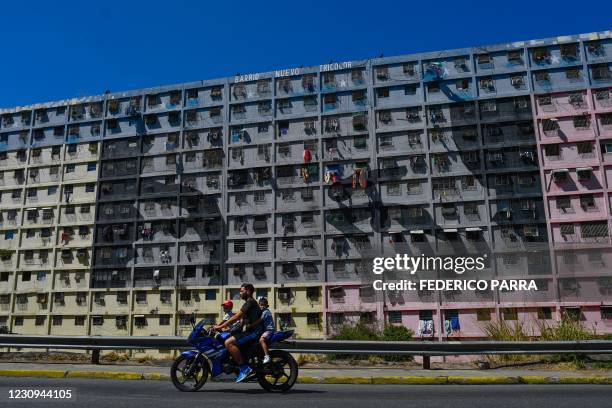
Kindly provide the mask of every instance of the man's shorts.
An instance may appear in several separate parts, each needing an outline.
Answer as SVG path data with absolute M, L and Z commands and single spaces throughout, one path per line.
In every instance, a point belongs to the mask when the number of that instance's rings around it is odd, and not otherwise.
M 254 341 L 258 339 L 261 332 L 258 330 L 253 330 L 255 331 L 246 332 L 242 332 L 234 334 L 234 336 L 236 340 L 236 344 L 238 345 L 242 345 L 252 341 Z
M 266 343 L 269 343 L 271 339 L 274 332 L 275 331 L 270 330 L 266 330 L 261 336 L 261 338 L 265 339 Z

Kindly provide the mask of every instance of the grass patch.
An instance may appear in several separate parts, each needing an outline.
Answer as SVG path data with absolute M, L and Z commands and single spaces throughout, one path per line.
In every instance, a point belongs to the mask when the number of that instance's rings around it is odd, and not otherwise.
M 386 326 L 382 331 L 375 327 L 375 326 L 359 322 L 355 324 L 346 324 L 341 326 L 335 335 L 330 338 L 333 340 L 348 340 L 371 341 L 412 341 L 413 331 L 403 326 Z M 348 363 L 366 360 L 372 363 L 378 363 L 383 361 L 390 362 L 404 362 L 413 360 L 413 356 L 398 356 L 394 355 L 376 356 L 357 354 L 330 354 L 327 360 L 348 360 Z
M 554 323 L 538 322 L 537 326 L 539 334 L 537 340 L 534 333 L 529 333 L 523 323 L 516 321 L 510 324 L 505 321 L 490 322 L 485 325 L 484 330 L 487 335 L 493 341 L 572 341 L 601 339 L 594 330 L 589 330 L 578 320 L 564 315 L 561 321 Z M 544 356 L 521 354 L 487 356 L 487 359 L 493 363 L 511 363 L 531 361 L 539 361 L 547 363 L 569 363 L 573 368 L 580 369 L 585 368 L 585 363 L 590 360 L 587 355 L 579 353 L 573 353 L 571 354 L 557 354 Z

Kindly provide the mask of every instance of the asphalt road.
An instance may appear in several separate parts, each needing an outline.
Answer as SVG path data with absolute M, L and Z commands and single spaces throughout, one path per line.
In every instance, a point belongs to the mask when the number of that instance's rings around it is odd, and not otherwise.
M 579 406 L 594 408 L 610 408 L 612 399 L 612 386 L 600 385 L 436 385 L 429 386 L 413 385 L 297 385 L 287 394 L 270 394 L 265 392 L 256 384 L 208 383 L 198 393 L 182 393 L 174 389 L 171 383 L 158 381 L 129 381 L 76 379 L 0 378 L 0 406 L 4 408 L 13 407 L 59 407 L 82 406 L 90 408 L 105 407 L 119 408 L 128 407 L 174 407 L 178 404 L 185 406 L 215 406 L 278 407 L 336 408 L 342 406 L 348 407 L 389 408 L 395 407 L 442 408 L 473 408 L 477 407 L 512 408 L 530 407 L 537 408 L 575 408 Z M 8 389 L 72 389 L 72 400 L 21 400 L 9 399 Z

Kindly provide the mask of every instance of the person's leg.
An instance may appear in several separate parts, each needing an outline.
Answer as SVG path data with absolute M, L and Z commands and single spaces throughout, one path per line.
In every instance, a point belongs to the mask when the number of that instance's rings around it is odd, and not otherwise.
M 236 343 L 236 339 L 233 335 L 225 341 L 225 346 L 228 351 L 234 360 L 234 361 L 240 365 L 244 364 L 244 361 L 241 353 Z
M 262 336 L 259 340 L 259 342 L 264 353 L 264 356 L 268 356 L 269 355 L 269 351 L 267 343 L 267 339 L 266 336 Z
M 263 364 L 267 364 L 271 362 L 271 358 L 269 354 L 268 341 L 271 336 L 271 332 L 267 331 L 260 337 L 260 343 L 262 350 L 264 354 Z
M 259 338 L 259 343 L 261 346 L 262 351 L 263 349 L 264 355 L 265 356 L 266 356 L 270 355 L 270 351 L 268 348 L 268 340 L 269 334 L 270 333 L 266 332 Z
M 245 362 L 241 353 L 238 347 L 240 345 L 248 343 L 250 341 L 256 341 L 259 334 L 258 332 L 254 332 L 246 333 L 243 332 L 231 337 L 226 344 L 226 346 L 234 359 L 239 365 L 240 371 L 238 377 L 236 378 L 236 382 L 240 382 L 246 379 L 253 370 L 250 365 Z M 233 340 L 230 343 L 229 340 Z

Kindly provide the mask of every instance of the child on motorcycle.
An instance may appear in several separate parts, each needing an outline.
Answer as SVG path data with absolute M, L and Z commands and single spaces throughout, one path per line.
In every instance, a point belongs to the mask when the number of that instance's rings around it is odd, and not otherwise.
M 275 330 L 275 327 L 271 311 L 269 310 L 269 306 L 267 298 L 261 296 L 258 300 L 262 313 L 261 320 L 264 331 L 259 340 L 260 345 L 264 353 L 263 364 L 267 364 L 271 362 L 271 358 L 269 354 L 268 342 L 269 342 L 273 335 Z
M 222 303 L 222 307 L 223 317 L 222 322 L 224 322 L 230 319 L 235 313 L 232 311 L 233 307 L 233 302 L 230 300 L 226 300 Z M 239 321 L 224 329 L 223 331 L 228 331 L 232 332 L 239 329 L 241 326 L 241 322 Z

